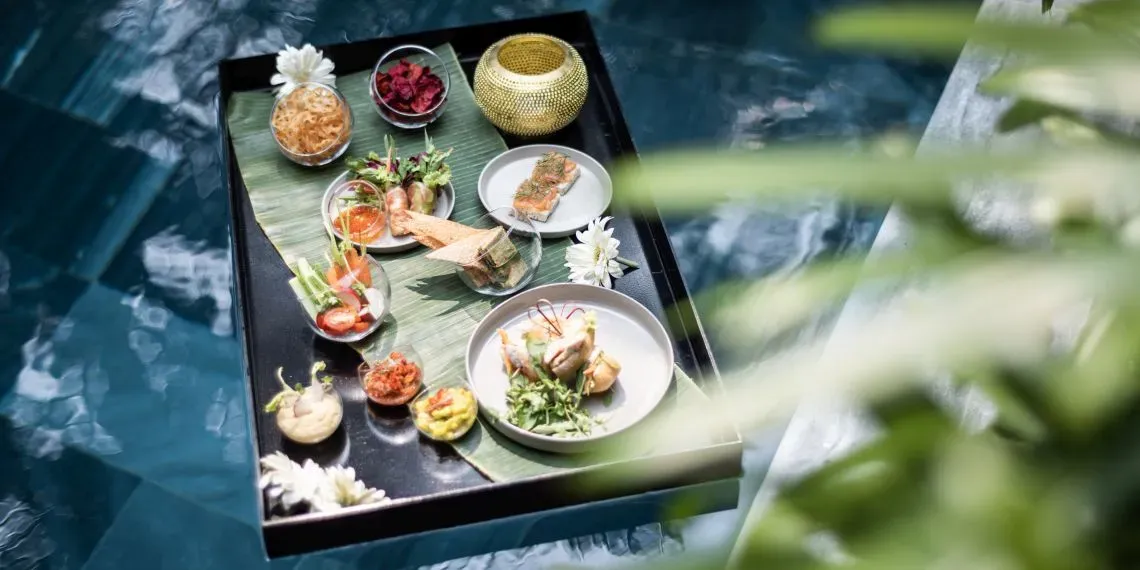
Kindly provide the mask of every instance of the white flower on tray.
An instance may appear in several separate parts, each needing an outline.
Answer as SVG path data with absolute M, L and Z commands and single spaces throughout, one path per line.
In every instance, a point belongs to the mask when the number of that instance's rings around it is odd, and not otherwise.
M 326 495 L 325 499 L 329 500 L 335 505 L 344 507 L 381 502 L 385 502 L 386 496 L 383 490 L 368 488 L 360 481 L 356 479 L 354 469 L 350 467 L 331 466 L 325 470 L 326 476 L 326 484 L 324 488 Z
M 311 512 L 325 512 L 334 511 L 344 507 L 390 501 L 382 490 L 367 487 L 356 478 L 354 469 L 335 466 L 323 469 L 309 458 L 302 464 L 296 463 L 280 452 L 261 458 L 262 474 L 259 481 L 260 488 L 264 489 L 270 485 L 280 487 L 281 493 L 279 500 L 284 511 L 292 513 L 297 505 L 305 504 Z
M 566 267 L 570 269 L 569 277 L 572 282 L 602 286 L 608 288 L 612 287 L 612 280 L 620 277 L 624 274 L 618 254 L 619 240 L 612 237 L 613 228 L 606 229 L 606 225 L 612 218 L 606 217 L 592 220 L 586 229 L 575 234 L 580 243 L 571 245 L 566 252 Z
M 270 80 L 271 84 L 280 86 L 278 92 L 279 96 L 286 94 L 300 84 L 308 82 L 315 82 L 335 87 L 334 65 L 332 61 L 323 57 L 323 52 L 315 49 L 311 44 L 305 44 L 300 49 L 290 46 L 279 52 L 276 59 L 277 73 L 272 76 Z
M 296 463 L 280 452 L 261 458 L 262 474 L 259 481 L 259 486 L 263 489 L 271 485 L 279 486 L 282 491 L 280 501 L 285 510 L 291 510 L 299 504 L 306 503 L 316 508 L 320 489 L 324 475 L 323 469 L 309 459 L 303 466 Z

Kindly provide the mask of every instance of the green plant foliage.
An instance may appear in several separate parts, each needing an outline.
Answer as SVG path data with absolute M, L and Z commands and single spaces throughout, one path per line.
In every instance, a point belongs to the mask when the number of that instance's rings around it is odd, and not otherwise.
M 678 151 L 653 155 L 615 170 L 615 181 L 628 205 L 687 211 L 711 206 L 719 199 L 792 200 L 811 192 L 828 192 L 860 203 L 901 207 L 909 221 L 908 249 L 871 258 L 864 265 L 847 259 L 822 263 L 797 275 L 728 285 L 701 299 L 705 321 L 730 349 L 751 354 L 840 300 L 859 285 L 909 290 L 869 316 L 857 334 L 816 341 L 724 374 L 730 388 L 715 417 L 696 409 L 646 430 L 645 437 L 666 440 L 736 426 L 744 431 L 784 421 L 804 398 L 821 394 L 858 400 L 878 425 L 878 436 L 852 453 L 784 486 L 776 498 L 756 504 L 727 564 L 739 568 L 968 568 L 1066 570 L 1140 567 L 1140 291 L 1140 152 L 1132 125 L 1140 110 L 1140 1 L 1099 0 L 1072 9 L 1068 22 L 973 22 L 974 15 L 956 8 L 896 5 L 848 10 L 826 17 L 817 28 L 827 45 L 955 56 L 965 42 L 1019 56 L 983 83 L 983 92 L 1012 99 L 998 131 L 1040 127 L 1040 141 L 1006 153 L 983 148 L 913 152 L 914 143 L 889 137 L 856 150 L 841 145 L 766 149 L 760 152 Z M 1024 196 L 1024 207 L 1036 225 L 1036 239 L 1013 241 L 976 229 L 961 211 L 961 197 L 979 184 L 1014 184 Z M 957 390 L 975 390 L 993 405 L 995 417 L 981 429 L 966 430 L 955 411 L 931 396 L 931 377 L 948 378 Z

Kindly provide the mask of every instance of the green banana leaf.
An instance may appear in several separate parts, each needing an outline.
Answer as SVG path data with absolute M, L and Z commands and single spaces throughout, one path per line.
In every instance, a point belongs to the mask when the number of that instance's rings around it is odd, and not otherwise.
M 227 121 L 239 167 L 257 221 L 283 259 L 302 257 L 318 261 L 330 243 L 320 215 L 321 199 L 327 187 L 342 171 L 341 161 L 323 168 L 306 168 L 291 163 L 280 153 L 267 125 L 275 96 L 267 91 L 235 93 L 230 99 Z M 493 308 L 496 299 L 476 294 L 460 281 L 450 265 L 424 260 L 425 247 L 402 253 L 378 257 L 392 285 L 391 315 L 379 332 L 353 347 L 367 359 L 380 359 L 396 345 L 412 345 L 423 359 L 428 386 L 464 376 L 464 354 L 468 337 L 477 323 Z M 484 165 L 507 148 L 495 128 L 483 117 L 451 46 L 436 47 L 452 78 L 448 105 L 442 117 L 427 129 L 437 148 L 455 148 L 450 161 L 456 198 L 452 220 L 473 226 L 486 214 L 477 196 L 477 182 Z M 503 438 L 492 428 L 479 424 L 454 446 L 470 463 L 494 481 L 507 481 L 586 466 L 602 460 L 597 458 L 558 456 L 529 450 Z M 384 135 L 393 134 L 402 157 L 424 150 L 424 132 L 396 130 L 376 115 L 368 90 L 369 72 L 339 76 L 337 84 L 356 117 L 352 142 L 345 156 L 364 156 L 368 151 L 384 152 Z M 531 286 L 567 280 L 567 271 L 563 266 L 568 238 L 544 242 L 542 262 Z M 682 398 L 701 394 L 697 386 L 680 372 L 675 393 Z

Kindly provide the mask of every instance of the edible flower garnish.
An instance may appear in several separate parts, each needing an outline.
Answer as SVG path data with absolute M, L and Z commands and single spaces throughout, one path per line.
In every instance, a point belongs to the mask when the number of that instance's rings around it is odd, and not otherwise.
M 334 65 L 332 61 L 323 57 L 323 52 L 315 49 L 311 44 L 305 44 L 300 49 L 290 46 L 279 52 L 276 61 L 277 73 L 270 78 L 270 84 L 279 86 L 278 93 L 279 97 L 289 93 L 299 84 L 309 82 L 315 82 L 335 87 Z
M 619 278 L 624 274 L 618 254 L 619 240 L 612 237 L 613 228 L 606 229 L 606 224 L 613 218 L 605 217 L 591 221 L 586 230 L 575 233 L 579 243 L 570 246 L 566 252 L 566 267 L 570 269 L 569 277 L 572 282 L 601 286 L 608 288 L 612 287 L 612 279 Z

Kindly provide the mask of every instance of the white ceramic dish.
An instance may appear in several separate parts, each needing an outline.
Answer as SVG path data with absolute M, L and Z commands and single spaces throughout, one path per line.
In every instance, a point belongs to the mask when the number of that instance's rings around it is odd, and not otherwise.
M 564 153 L 580 166 L 580 177 L 562 197 L 554 210 L 546 221 L 531 220 L 535 228 L 543 238 L 555 238 L 568 236 L 587 226 L 590 221 L 604 214 L 612 199 L 612 183 L 608 173 L 598 161 L 579 150 L 557 145 L 540 144 L 518 147 L 504 152 L 493 159 L 485 166 L 479 178 L 478 195 L 485 209 L 489 211 L 506 206 L 512 206 L 514 194 L 521 183 L 530 176 L 534 166 L 544 153 L 554 151 Z M 498 221 L 522 231 L 527 231 L 511 217 L 502 216 Z
M 370 244 L 362 244 L 352 241 L 355 246 L 364 245 L 371 253 L 395 253 L 412 249 L 420 244 L 411 235 L 395 237 L 391 235 L 390 225 L 386 225 L 384 233 L 378 240 Z M 331 214 L 333 206 L 334 193 L 348 180 L 349 172 L 345 171 L 329 184 L 322 201 L 321 208 L 322 218 L 326 231 L 339 239 L 345 239 L 340 233 L 334 229 L 331 223 Z M 453 210 L 455 201 L 454 188 L 450 182 L 441 188 L 432 215 L 444 219 L 449 218 Z
M 595 286 L 565 283 L 548 285 L 528 290 L 509 299 L 492 310 L 475 329 L 467 346 L 466 365 L 469 382 L 476 395 L 481 411 L 490 424 L 507 437 L 525 446 L 557 453 L 576 453 L 586 451 L 599 442 L 635 425 L 651 413 L 661 401 L 672 381 L 674 357 L 672 343 L 662 324 L 640 303 L 618 292 Z M 559 310 L 564 303 L 597 313 L 596 344 L 620 361 L 623 369 L 614 387 L 612 399 L 607 406 L 603 396 L 587 397 L 586 406 L 595 417 L 605 417 L 604 422 L 585 437 L 563 438 L 534 434 L 506 422 L 506 392 L 510 384 L 499 353 L 500 341 L 496 331 L 500 328 L 510 329 L 527 320 L 528 309 L 541 299 L 547 299 Z

